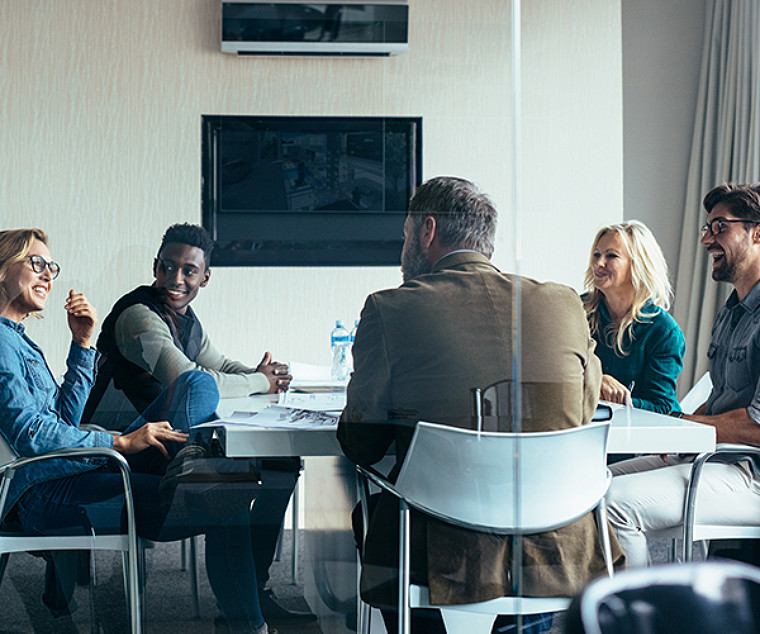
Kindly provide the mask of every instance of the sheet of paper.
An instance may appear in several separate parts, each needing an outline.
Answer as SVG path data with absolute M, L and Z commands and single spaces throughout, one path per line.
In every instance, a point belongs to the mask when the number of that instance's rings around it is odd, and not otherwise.
M 338 413 L 342 411 L 346 403 L 346 391 L 334 392 L 304 393 L 292 391 L 280 393 L 277 404 L 280 406 L 318 411 L 322 411 Z
M 296 361 L 291 361 L 289 364 L 290 372 L 293 377 L 294 382 L 299 381 L 315 382 L 328 383 L 331 381 L 331 370 L 330 366 L 314 365 Z
M 208 422 L 196 427 L 212 427 L 222 424 L 252 426 L 270 429 L 301 430 L 316 429 L 328 429 L 337 427 L 339 417 L 337 413 L 331 413 L 277 406 L 273 406 L 261 412 L 254 414 L 247 412 L 235 412 L 228 417 Z
M 311 392 L 329 392 L 335 389 L 344 389 L 348 381 L 333 381 L 331 377 L 331 370 L 330 366 L 322 366 L 293 361 L 289 362 L 290 373 L 294 377 L 290 385 L 291 389 L 298 391 L 300 389 Z

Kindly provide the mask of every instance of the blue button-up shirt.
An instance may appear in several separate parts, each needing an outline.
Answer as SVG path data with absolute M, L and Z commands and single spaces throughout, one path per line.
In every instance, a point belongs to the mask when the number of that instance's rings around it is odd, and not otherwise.
M 760 282 L 758 282 L 740 303 L 734 290 L 718 315 L 712 329 L 712 340 L 708 350 L 709 368 L 713 389 L 706 403 L 706 414 L 714 415 L 741 408 L 747 408 L 749 416 L 756 422 L 760 424 Z
M 112 435 L 101 432 L 84 432 L 79 429 L 79 422 L 95 376 L 95 363 L 99 354 L 93 349 L 82 347 L 72 343 L 67 360 L 67 368 L 62 385 L 58 386 L 39 347 L 27 336 L 23 325 L 0 316 L 0 433 L 19 456 L 36 456 L 58 449 L 74 447 L 113 447 Z M 78 474 L 97 467 L 102 463 L 102 459 L 61 459 L 30 465 L 16 473 L 11 485 L 5 508 L 7 512 L 28 488 L 36 483 Z

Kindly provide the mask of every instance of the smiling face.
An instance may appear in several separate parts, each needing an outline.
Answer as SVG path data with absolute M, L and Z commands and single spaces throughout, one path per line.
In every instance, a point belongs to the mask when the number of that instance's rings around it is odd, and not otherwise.
M 206 285 L 210 276 L 210 272 L 206 265 L 204 253 L 200 248 L 181 243 L 169 242 L 163 247 L 154 263 L 155 287 L 162 290 L 161 296 L 164 303 L 178 313 L 185 314 L 189 305 L 197 295 L 200 288 Z
M 49 263 L 51 259 L 50 251 L 47 246 L 41 241 L 35 238 L 32 242 L 26 257 L 10 266 L 0 284 L 0 296 L 2 300 L 3 308 L 0 314 L 7 318 L 19 323 L 31 313 L 41 311 L 45 308 L 48 295 L 52 287 L 53 281 L 49 268 L 45 267 L 42 273 L 35 272 L 29 257 L 34 256 L 39 256 Z
M 708 253 L 712 258 L 712 276 L 715 281 L 724 281 L 734 284 L 743 277 L 745 268 L 754 258 L 751 252 L 753 245 L 753 230 L 748 230 L 743 223 L 724 223 L 722 231 L 717 235 L 713 235 L 709 230 L 700 241 L 707 249 Z M 720 218 L 728 220 L 736 219 L 727 205 L 719 202 L 710 212 L 707 219 L 709 224 L 712 220 Z
M 633 293 L 633 287 L 631 273 L 631 260 L 625 245 L 617 232 L 610 231 L 601 237 L 593 250 L 591 267 L 594 287 L 606 296 L 610 294 Z

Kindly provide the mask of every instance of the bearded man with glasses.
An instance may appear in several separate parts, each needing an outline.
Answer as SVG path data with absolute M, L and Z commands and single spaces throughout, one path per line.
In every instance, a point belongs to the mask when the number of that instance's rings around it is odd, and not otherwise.
M 727 184 L 716 187 L 705 196 L 703 204 L 708 215 L 706 224 L 701 229 L 701 242 L 712 259 L 713 280 L 729 282 L 733 287 L 733 291 L 718 315 L 712 329 L 712 340 L 708 351 L 709 369 L 713 387 L 708 399 L 694 414 L 682 417 L 716 427 L 717 443 L 739 443 L 760 447 L 760 225 L 760 185 L 739 185 Z M 625 553 L 629 567 L 649 563 L 647 532 L 680 526 L 691 465 L 688 458 L 649 456 L 616 463 L 610 467 L 614 477 L 608 496 L 609 517 Z M 760 464 L 747 460 L 736 464 L 706 463 L 702 474 L 696 510 L 696 522 L 703 523 L 751 525 L 760 522 Z

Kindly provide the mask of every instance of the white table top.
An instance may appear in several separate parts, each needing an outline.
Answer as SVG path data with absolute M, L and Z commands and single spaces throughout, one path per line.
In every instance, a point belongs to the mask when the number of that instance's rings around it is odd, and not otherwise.
M 608 453 L 696 453 L 715 450 L 716 432 L 715 427 L 634 408 L 612 406 L 614 407 L 608 442 Z
M 613 406 L 613 415 L 608 443 L 608 453 L 697 453 L 714 450 L 715 446 L 715 429 L 710 426 L 637 409 Z M 298 430 L 266 429 L 236 425 L 219 425 L 224 428 L 222 439 L 226 454 L 230 457 L 273 456 L 341 456 L 342 452 L 334 429 Z M 223 399 L 220 403 L 219 412 L 221 416 L 228 416 L 234 411 L 258 411 L 269 405 L 273 399 L 266 396 L 253 396 L 242 399 Z

